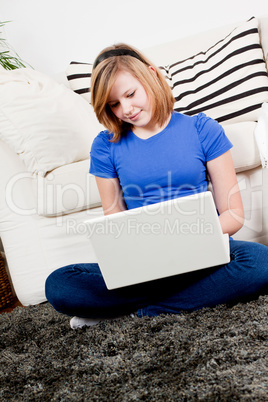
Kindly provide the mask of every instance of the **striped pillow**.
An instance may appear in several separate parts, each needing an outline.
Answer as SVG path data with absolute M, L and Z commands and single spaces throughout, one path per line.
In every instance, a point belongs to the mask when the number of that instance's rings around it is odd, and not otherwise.
M 72 61 L 67 68 L 66 73 L 67 78 L 69 82 L 70 88 L 75 92 L 79 94 L 83 97 L 90 103 L 90 97 L 91 77 L 93 64 L 77 62 Z
M 258 21 L 255 17 L 236 28 L 227 36 L 205 51 L 201 51 L 197 54 L 185 60 L 177 62 L 169 66 L 169 72 L 172 79 L 172 90 L 176 101 L 174 109 L 179 112 L 190 115 L 194 115 L 200 112 L 204 112 L 209 116 L 225 124 L 242 121 L 257 121 L 262 103 L 268 101 L 268 78 L 258 32 Z
M 83 97 L 90 103 L 91 101 L 90 89 L 91 87 L 91 79 L 93 64 L 85 63 L 78 62 L 72 61 L 69 65 L 66 70 L 66 75 L 71 89 L 75 92 L 79 94 Z M 168 68 L 161 66 L 160 69 L 167 81 L 170 87 L 173 85 L 169 76 Z

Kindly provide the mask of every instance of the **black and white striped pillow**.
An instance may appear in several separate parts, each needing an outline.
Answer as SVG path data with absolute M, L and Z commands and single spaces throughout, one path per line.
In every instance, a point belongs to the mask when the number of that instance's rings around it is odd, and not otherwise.
M 84 63 L 72 61 L 69 65 L 66 70 L 66 75 L 71 89 L 75 92 L 79 94 L 83 97 L 90 103 L 91 101 L 90 89 L 91 87 L 91 79 L 93 64 L 88 63 Z M 172 85 L 171 80 L 169 76 L 168 68 L 162 66 L 159 67 L 166 79 L 170 87 Z
M 169 72 L 172 79 L 172 89 L 176 102 L 174 108 L 181 113 L 192 115 L 202 112 L 222 123 L 226 124 L 240 121 L 257 120 L 262 103 L 268 101 L 268 78 L 258 32 L 258 21 L 255 17 L 235 29 L 227 36 L 206 51 L 202 51 L 188 59 L 169 65 Z
M 84 98 L 90 103 L 90 97 L 91 77 L 93 65 L 89 63 L 84 63 L 72 61 L 67 68 L 66 73 L 67 78 L 69 82 L 70 88 L 75 92 L 79 94 Z

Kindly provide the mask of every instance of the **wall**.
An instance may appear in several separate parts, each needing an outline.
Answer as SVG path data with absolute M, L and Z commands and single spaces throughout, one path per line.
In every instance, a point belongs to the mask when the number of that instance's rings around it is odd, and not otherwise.
M 172 0 L 166 1 L 150 0 L 19 0 L 0 0 L 0 21 L 10 20 L 3 33 L 8 42 L 14 47 L 19 55 L 36 69 L 49 74 L 53 74 L 63 71 L 71 60 L 92 62 L 99 51 L 104 47 L 113 43 L 123 41 L 140 48 L 151 46 L 194 33 L 211 29 L 215 27 L 246 20 L 252 16 L 268 15 L 268 0 L 256 0 L 252 1 L 238 0 L 217 1 L 213 0 L 194 0 L 188 1 Z

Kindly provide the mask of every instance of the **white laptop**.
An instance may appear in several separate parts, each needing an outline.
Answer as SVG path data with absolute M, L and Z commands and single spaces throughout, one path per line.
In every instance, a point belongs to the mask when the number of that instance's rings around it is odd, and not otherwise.
M 86 221 L 88 236 L 92 243 L 103 276 L 108 289 L 113 289 L 180 274 L 187 272 L 219 265 L 230 262 L 229 247 L 229 236 L 222 233 L 216 209 L 211 192 L 207 191 L 202 193 L 170 200 L 159 203 L 100 217 Z

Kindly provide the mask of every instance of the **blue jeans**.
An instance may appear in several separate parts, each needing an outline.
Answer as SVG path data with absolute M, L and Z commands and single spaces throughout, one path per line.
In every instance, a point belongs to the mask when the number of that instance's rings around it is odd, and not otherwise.
M 46 279 L 46 298 L 57 311 L 69 315 L 93 318 L 102 318 L 115 317 L 133 312 L 138 312 L 138 316 L 154 316 L 164 313 L 178 313 L 183 310 L 191 311 L 224 303 L 243 301 L 268 291 L 268 247 L 257 243 L 230 240 L 230 250 L 231 260 L 228 264 L 144 283 L 113 290 L 107 290 L 98 265 L 94 263 L 70 265 L 56 270 Z

